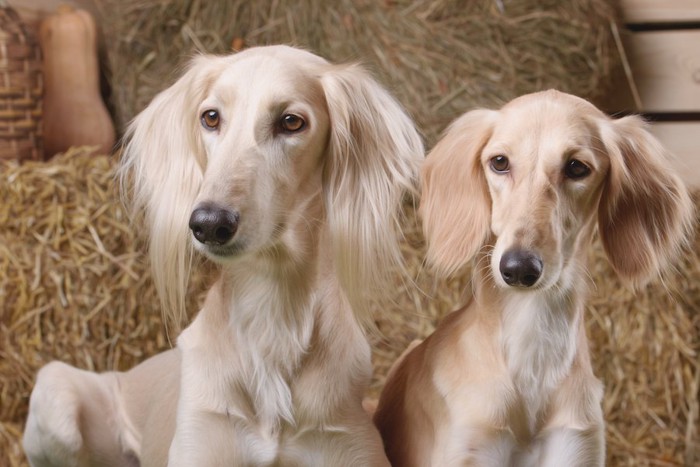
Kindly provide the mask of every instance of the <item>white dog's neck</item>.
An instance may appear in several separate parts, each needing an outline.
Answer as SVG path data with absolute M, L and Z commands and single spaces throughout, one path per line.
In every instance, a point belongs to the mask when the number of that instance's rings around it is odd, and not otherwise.
M 243 332 L 252 331 L 259 326 L 268 327 L 272 325 L 284 326 L 287 331 L 293 333 L 307 315 L 313 299 L 313 288 L 318 267 L 313 254 L 304 254 L 305 258 L 295 261 L 288 257 L 280 259 L 279 256 L 287 256 L 284 251 L 260 253 L 253 258 L 246 258 L 223 270 L 221 279 L 225 302 L 223 308 L 228 314 L 230 328 Z
M 230 349 L 237 357 L 238 384 L 250 395 L 254 405 L 255 417 L 263 426 L 274 427 L 282 420 L 294 424 L 292 402 L 291 381 L 309 348 L 314 326 L 315 297 L 311 288 L 314 281 L 315 263 L 297 264 L 293 267 L 281 268 L 272 260 L 257 260 L 243 262 L 238 269 L 227 271 L 222 279 L 225 298 L 223 309 L 228 311 L 228 328 L 233 341 Z
M 300 421 L 294 408 L 304 396 L 295 393 L 294 388 L 304 372 L 303 368 L 314 360 L 316 352 L 330 352 L 318 342 L 331 340 L 322 333 L 326 327 L 322 323 L 327 297 L 343 296 L 333 275 L 324 273 L 332 267 L 329 242 L 322 223 L 318 223 L 313 231 L 305 228 L 303 238 L 284 238 L 275 249 L 244 257 L 223 268 L 221 276 L 209 292 L 201 312 L 178 340 L 178 346 L 188 349 L 183 358 L 206 359 L 206 367 L 218 372 L 217 380 L 228 382 L 224 387 L 210 388 L 212 401 L 227 401 L 227 406 L 203 407 L 213 411 L 226 413 L 256 427 L 262 436 L 273 439 L 278 435 L 283 424 L 295 425 Z M 347 321 L 357 327 L 350 309 L 345 306 L 336 306 L 328 310 L 335 320 Z M 334 345 L 341 349 L 344 345 L 337 339 L 351 341 L 360 335 L 349 331 L 335 338 Z M 335 371 L 340 381 L 345 362 L 339 361 Z M 343 358 L 357 358 L 351 352 Z

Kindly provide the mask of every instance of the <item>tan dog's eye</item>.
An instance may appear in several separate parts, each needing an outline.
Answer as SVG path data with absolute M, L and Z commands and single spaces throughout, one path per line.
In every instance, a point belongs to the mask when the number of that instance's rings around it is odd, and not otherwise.
M 280 124 L 281 129 L 285 132 L 290 133 L 298 132 L 304 129 L 306 125 L 304 119 L 297 115 L 293 114 L 286 114 L 281 117 Z
M 213 109 L 209 109 L 204 112 L 201 116 L 201 122 L 203 127 L 208 130 L 215 130 L 219 128 L 220 122 L 220 117 L 218 111 Z
M 580 161 L 575 159 L 570 159 L 566 164 L 564 168 L 564 173 L 567 178 L 575 180 L 581 179 L 587 176 L 591 173 L 591 169 L 587 165 Z
M 509 172 L 510 168 L 509 161 L 507 157 L 502 155 L 498 155 L 490 159 L 489 163 L 492 170 L 499 174 L 504 174 Z

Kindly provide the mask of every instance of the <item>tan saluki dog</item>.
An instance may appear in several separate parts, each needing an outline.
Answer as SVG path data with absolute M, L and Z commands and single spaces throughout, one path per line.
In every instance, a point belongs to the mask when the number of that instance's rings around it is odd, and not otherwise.
M 428 245 L 428 257 L 441 273 L 452 274 L 474 259 L 473 297 L 467 305 L 447 316 L 432 335 L 408 349 L 392 369 L 373 418 L 384 438 L 386 451 L 393 466 L 547 466 L 551 467 L 602 466 L 605 458 L 604 423 L 601 407 L 602 385 L 592 371 L 583 320 L 587 293 L 592 281 L 585 266 L 596 227 L 610 262 L 621 278 L 638 287 L 664 270 L 685 244 L 693 217 L 692 202 L 678 177 L 671 172 L 664 150 L 635 115 L 613 120 L 581 98 L 551 90 L 519 97 L 498 110 L 474 110 L 457 119 L 429 154 L 423 169 L 421 213 Z

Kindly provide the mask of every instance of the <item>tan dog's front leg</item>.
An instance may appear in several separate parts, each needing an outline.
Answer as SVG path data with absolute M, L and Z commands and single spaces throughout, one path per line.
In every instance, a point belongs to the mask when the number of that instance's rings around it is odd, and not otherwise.
M 31 396 L 28 418 L 23 438 L 23 447 L 32 467 L 55 466 L 73 466 L 78 467 L 95 465 L 99 459 L 100 465 L 137 466 L 138 460 L 123 443 L 120 434 L 120 417 L 115 411 L 114 389 L 115 377 L 113 373 L 97 374 L 77 369 L 61 362 L 52 362 L 41 369 Z

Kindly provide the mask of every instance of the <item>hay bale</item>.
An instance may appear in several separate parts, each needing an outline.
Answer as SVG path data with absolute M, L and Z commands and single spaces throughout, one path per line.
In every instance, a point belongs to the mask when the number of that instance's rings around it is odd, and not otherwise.
M 22 165 L 9 161 L 0 161 L 0 225 L 4 226 L 0 234 L 0 401 L 0 465 L 26 465 L 19 443 L 28 405 L 28 399 L 37 370 L 50 360 L 59 359 L 82 368 L 98 371 L 129 368 L 151 355 L 171 346 L 161 320 L 158 302 L 143 251 L 144 242 L 128 223 L 115 189 L 112 158 L 95 155 L 89 147 L 72 150 L 49 163 L 29 162 Z M 204 289 L 209 276 L 203 273 L 193 284 L 193 291 Z M 189 310 L 197 310 L 197 294 L 193 292 Z
M 359 60 L 369 66 L 397 96 L 417 122 L 431 146 L 440 131 L 457 115 L 474 106 L 498 106 L 519 95 L 552 87 L 594 100 L 603 97 L 617 56 L 610 28 L 615 16 L 612 2 L 608 0 L 481 0 L 476 1 L 424 0 L 346 0 L 330 2 L 319 0 L 300 0 L 203 2 L 195 0 L 103 0 L 96 5 L 103 11 L 104 47 L 112 73 L 113 104 L 120 127 L 146 105 L 154 94 L 171 83 L 183 61 L 196 52 L 229 53 L 232 47 L 285 43 L 306 47 L 335 62 Z

